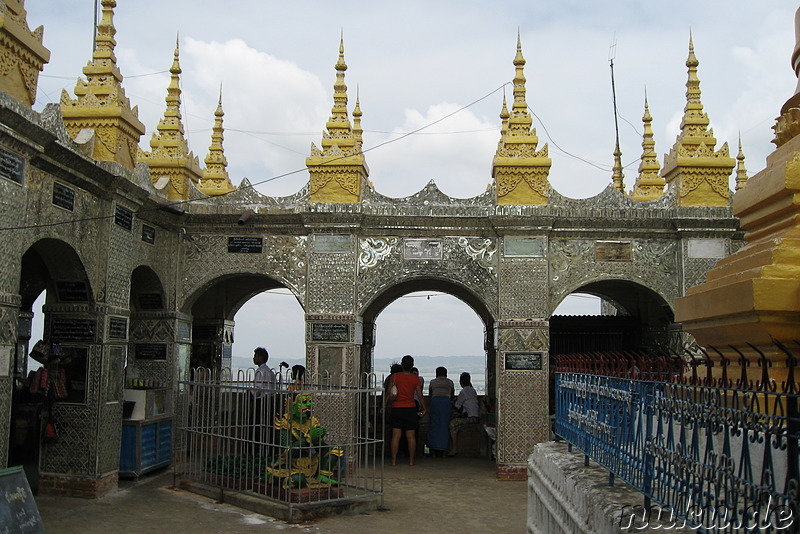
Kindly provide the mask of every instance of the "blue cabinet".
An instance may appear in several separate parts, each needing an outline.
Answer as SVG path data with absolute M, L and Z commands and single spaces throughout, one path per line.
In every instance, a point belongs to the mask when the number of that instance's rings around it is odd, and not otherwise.
M 169 465 L 171 461 L 172 449 L 172 418 L 171 416 L 144 420 L 124 420 L 122 429 L 119 476 L 130 476 L 137 477 L 151 470 Z

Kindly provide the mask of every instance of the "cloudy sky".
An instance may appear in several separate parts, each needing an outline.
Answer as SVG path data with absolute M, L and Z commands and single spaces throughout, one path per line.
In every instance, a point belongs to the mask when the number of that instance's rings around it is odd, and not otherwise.
M 432 179 L 450 196 L 466 198 L 482 193 L 490 181 L 491 163 L 499 135 L 499 114 L 504 90 L 509 98 L 518 30 L 526 59 L 527 95 L 541 144 L 548 142 L 553 163 L 549 180 L 560 193 L 573 197 L 592 197 L 610 184 L 614 129 L 609 58 L 614 59 L 621 146 L 627 186 L 632 188 L 641 151 L 643 100 L 647 90 L 658 154 L 668 153 L 677 135 L 685 101 L 686 61 L 690 30 L 698 59 L 703 103 L 720 146 L 727 141 L 734 156 L 740 134 L 751 175 L 764 167 L 765 157 L 773 150 L 771 129 L 780 107 L 794 91 L 796 80 L 790 66 L 797 3 L 786 0 L 722 0 L 688 1 L 595 0 L 489 1 L 319 2 L 157 0 L 118 0 L 115 16 L 118 64 L 125 79 L 123 85 L 149 132 L 141 139 L 144 148 L 164 111 L 164 100 L 176 39 L 180 44 L 183 117 L 191 148 L 201 161 L 207 153 L 221 83 L 225 116 L 225 150 L 234 184 L 246 176 L 265 195 L 282 196 L 297 192 L 309 178 L 305 171 L 270 181 L 275 176 L 302 169 L 312 141 L 318 144 L 330 110 L 340 34 L 344 34 L 351 111 L 357 88 L 362 108 L 365 145 L 371 180 L 380 193 L 398 198 L 415 193 Z M 377 357 L 399 354 L 481 354 L 482 324 L 467 306 L 448 296 L 399 299 L 379 316 Z M 94 0 L 27 0 L 29 26 L 45 25 L 44 42 L 53 55 L 40 80 L 36 108 L 59 101 L 62 88 L 70 93 L 91 55 Z M 302 310 L 292 297 L 266 294 L 252 300 L 237 317 L 236 354 L 246 355 L 252 345 L 263 344 L 286 357 L 302 356 Z M 434 320 L 436 335 L 409 344 L 407 331 L 428 330 Z M 582 313 L 596 302 L 576 298 L 567 312 Z M 385 144 L 457 111 L 454 115 L 412 136 Z

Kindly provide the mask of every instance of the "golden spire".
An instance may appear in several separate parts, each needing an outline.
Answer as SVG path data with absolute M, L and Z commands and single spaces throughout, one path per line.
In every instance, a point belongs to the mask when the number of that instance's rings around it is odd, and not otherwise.
M 510 114 L 507 108 L 504 96 L 500 117 L 502 121 L 501 136 L 493 161 L 492 174 L 496 184 L 496 203 L 506 205 L 542 205 L 547 203 L 550 190 L 548 177 L 551 164 L 546 143 L 541 150 L 537 150 L 538 140 L 526 99 L 526 79 L 524 73 L 525 60 L 522 52 L 521 39 L 518 30 L 516 55 L 514 59 L 515 73 L 513 80 L 513 101 Z
M 361 122 L 362 112 L 360 107 L 360 103 L 359 90 L 357 86 L 357 94 L 356 98 L 355 107 L 353 111 L 353 130 L 354 138 L 357 144 L 361 144 L 363 140 L 363 130 L 361 126 Z
M 739 135 L 737 160 L 736 176 L 735 191 L 739 191 L 741 189 L 746 185 L 748 178 L 747 171 L 745 167 L 745 157 L 742 150 L 741 135 Z
M 534 144 L 534 146 L 538 144 L 538 138 L 535 130 L 532 126 L 533 120 L 529 112 L 526 100 L 526 79 L 524 73 L 524 68 L 526 61 L 523 56 L 521 42 L 521 38 L 518 30 L 516 55 L 513 62 L 515 69 L 515 75 L 513 79 L 513 100 L 509 125 L 510 135 L 515 136 L 523 136 L 529 138 L 529 142 Z
M 642 145 L 642 155 L 638 169 L 639 173 L 632 192 L 631 197 L 637 200 L 652 200 L 658 198 L 663 194 L 665 182 L 660 174 L 660 166 L 655 149 L 655 145 L 654 136 L 651 123 L 653 119 L 649 110 L 647 95 L 645 93 L 644 114 L 642 118 L 644 129 Z
M 140 159 L 148 163 L 150 168 L 151 178 L 155 184 L 162 177 L 166 176 L 170 179 L 167 197 L 171 200 L 180 200 L 188 198 L 190 182 L 197 184 L 202 175 L 198 159 L 189 149 L 187 140 L 185 139 L 180 108 L 181 101 L 180 76 L 182 72 L 179 62 L 179 45 L 176 39 L 173 63 L 170 69 L 171 77 L 165 100 L 166 108 L 163 118 L 159 122 L 157 129 L 153 134 L 150 142 L 151 152 L 140 152 Z
M 508 134 L 508 129 L 510 113 L 509 113 L 506 100 L 505 90 L 504 88 L 503 96 L 503 100 L 502 107 L 500 115 L 501 121 L 501 136 L 504 136 Z
M 621 152 L 618 139 L 615 143 L 614 158 L 614 163 L 612 169 L 612 182 L 615 188 L 623 193 L 625 192 L 624 185 L 624 175 L 622 170 L 623 168 L 621 160 Z
M 145 132 L 145 127 L 138 117 L 138 107 L 132 107 L 121 85 L 123 78 L 117 66 L 114 51 L 116 44 L 114 37 L 116 32 L 113 22 L 113 9 L 116 5 L 116 0 L 102 0 L 102 17 L 97 27 L 96 46 L 91 61 L 82 69 L 87 81 L 78 79 L 74 91 L 77 99 L 71 99 L 66 91 L 62 91 L 60 105 L 66 129 L 74 139 L 82 129 L 93 129 L 95 134 L 93 158 L 103 161 L 115 161 L 131 169 L 135 166 L 139 140 Z
M 222 84 L 220 84 L 220 88 L 218 105 L 215 112 L 215 121 L 212 129 L 211 144 L 207 155 L 204 160 L 206 167 L 203 173 L 203 178 L 198 188 L 202 192 L 208 195 L 213 196 L 224 194 L 232 191 L 235 189 L 229 177 L 227 170 L 227 160 L 224 154 L 223 143 L 224 139 L 223 118 L 224 114 L 222 106 Z
M 3 59 L 3 73 L 0 77 L 0 89 L 25 106 L 30 107 L 35 103 L 39 74 L 50 57 L 50 51 L 42 45 L 44 27 L 40 26 L 32 32 L 27 25 L 27 14 L 24 8 L 24 1 L 7 1 L 0 3 L 0 55 Z
M 702 143 L 712 147 L 716 145 L 716 140 L 713 136 L 713 130 L 708 129 L 710 122 L 708 116 L 703 111 L 701 96 L 700 81 L 697 74 L 699 63 L 694 51 L 693 40 L 690 31 L 689 48 L 689 55 L 686 62 L 686 66 L 688 70 L 688 77 L 686 85 L 686 104 L 680 128 L 681 132 L 680 137 L 684 147 L 696 147 Z
M 345 83 L 345 72 L 347 68 L 344 57 L 343 34 L 339 46 L 339 57 L 335 65 L 336 79 L 334 84 L 333 107 L 321 141 L 321 150 L 312 143 L 310 156 L 305 160 L 310 176 L 309 190 L 311 202 L 328 203 L 357 203 L 361 201 L 362 183 L 369 173 L 361 148 L 362 134 L 360 119 L 361 115 L 360 106 L 357 102 L 354 118 L 357 122 L 354 130 L 351 124 L 347 109 L 347 87 Z
M 729 155 L 727 142 L 715 153 L 716 140 L 713 135 L 713 130 L 708 128 L 710 122 L 703 110 L 701 99 L 700 82 L 696 72 L 699 62 L 695 55 L 693 41 L 690 33 L 689 48 L 689 55 L 686 63 L 688 74 L 686 97 L 687 101 L 681 125 L 681 130 L 669 154 L 665 156 L 663 174 L 665 181 L 678 191 L 677 198 L 678 205 L 691 206 L 728 206 L 730 197 L 729 178 L 736 162 Z

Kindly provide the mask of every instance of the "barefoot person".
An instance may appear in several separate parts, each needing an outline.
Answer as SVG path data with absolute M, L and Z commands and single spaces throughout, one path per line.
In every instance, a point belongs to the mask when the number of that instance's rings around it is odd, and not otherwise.
M 413 356 L 407 355 L 401 359 L 402 372 L 393 374 L 388 390 L 392 385 L 396 386 L 397 394 L 390 404 L 391 410 L 389 421 L 392 428 L 391 451 L 391 465 L 395 467 L 401 438 L 404 432 L 408 443 L 409 465 L 414 465 L 416 446 L 416 434 L 420 417 L 424 416 L 427 411 L 419 377 L 411 373 L 414 363 Z M 414 398 L 416 392 L 421 405 L 418 409 Z

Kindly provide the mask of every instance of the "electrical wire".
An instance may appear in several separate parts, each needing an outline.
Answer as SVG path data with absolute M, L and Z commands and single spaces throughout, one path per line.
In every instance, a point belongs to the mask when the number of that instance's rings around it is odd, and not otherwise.
M 395 143 L 440 123 L 486 99 L 502 89 L 512 82 L 505 82 L 500 86 L 469 103 L 437 119 L 414 130 L 407 132 L 396 138 L 388 140 L 350 155 L 345 155 L 330 159 L 320 166 L 324 166 L 332 164 L 342 159 L 349 158 L 355 155 L 361 155 L 383 147 Z M 138 215 L 147 211 L 155 211 L 161 209 L 179 207 L 200 200 L 213 202 L 216 198 L 223 198 L 231 193 L 237 192 L 279 179 L 307 171 L 309 167 L 303 167 L 252 183 L 245 187 L 241 186 L 232 192 L 217 196 L 200 199 L 190 199 L 168 203 L 159 206 L 148 210 L 141 210 L 136 213 Z M 101 216 L 82 218 L 43 224 L 22 225 L 10 227 L 1 227 L 0 231 L 11 231 L 50 227 L 115 218 L 115 214 Z

